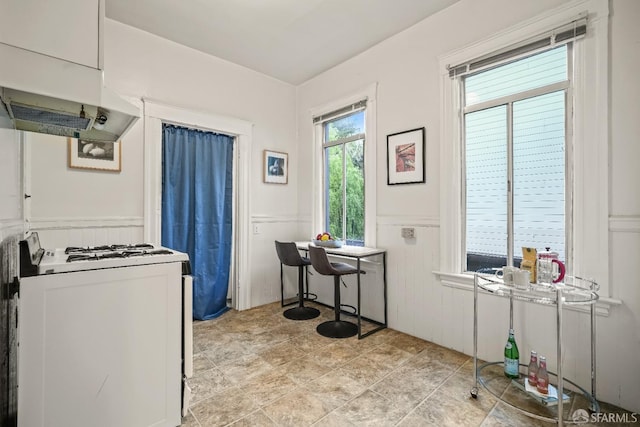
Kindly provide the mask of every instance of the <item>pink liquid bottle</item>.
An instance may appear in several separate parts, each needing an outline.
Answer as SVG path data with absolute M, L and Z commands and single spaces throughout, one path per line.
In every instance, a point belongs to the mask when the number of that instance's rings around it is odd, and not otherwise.
M 537 355 L 536 351 L 531 350 L 531 354 L 530 361 L 528 368 L 528 381 L 529 385 L 533 386 L 537 386 L 538 370 L 538 366 Z
M 546 360 L 545 356 L 540 356 L 539 366 L 537 374 L 537 382 L 536 386 L 539 393 L 544 394 L 548 394 L 548 390 L 549 380 L 547 371 Z

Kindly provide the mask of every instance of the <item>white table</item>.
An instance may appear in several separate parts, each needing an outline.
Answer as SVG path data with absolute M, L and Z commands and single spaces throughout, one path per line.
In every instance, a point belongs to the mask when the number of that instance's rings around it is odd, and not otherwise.
M 386 268 L 386 249 L 344 245 L 340 248 L 323 247 L 328 255 L 333 255 L 356 259 L 356 266 L 358 270 L 357 279 L 357 306 L 356 310 L 358 331 L 358 339 L 361 339 L 387 327 L 387 291 Z M 361 316 L 361 259 L 375 256 L 382 255 L 383 281 L 384 320 L 384 322 L 381 322 Z M 361 325 L 362 318 L 379 326 L 374 329 L 362 334 Z M 298 249 L 307 252 L 309 246 L 314 244 L 308 241 L 295 242 Z

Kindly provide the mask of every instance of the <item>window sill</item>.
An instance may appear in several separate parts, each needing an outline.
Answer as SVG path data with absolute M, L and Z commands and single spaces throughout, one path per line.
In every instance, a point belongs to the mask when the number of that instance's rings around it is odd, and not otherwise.
M 440 271 L 433 271 L 433 273 L 443 286 L 466 291 L 473 292 L 474 284 L 474 279 L 472 274 L 444 272 Z M 623 301 L 615 299 L 600 296 L 596 304 L 596 314 L 605 317 L 609 317 L 610 312 L 613 307 L 622 305 Z M 588 305 L 572 305 L 570 306 L 565 306 L 567 310 L 570 310 L 587 313 L 590 311 Z

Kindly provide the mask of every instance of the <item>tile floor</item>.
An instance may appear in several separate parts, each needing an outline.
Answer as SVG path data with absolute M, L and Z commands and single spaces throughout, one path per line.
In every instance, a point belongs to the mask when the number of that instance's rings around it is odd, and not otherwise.
M 469 356 L 390 329 L 385 329 L 366 338 L 330 339 L 317 335 L 315 328 L 321 321 L 333 319 L 332 309 L 310 303 L 322 310 L 319 318 L 303 321 L 284 319 L 279 302 L 240 312 L 232 310 L 217 319 L 194 323 L 194 376 L 189 382 L 193 392 L 189 415 L 183 419 L 183 426 L 315 426 L 319 427 L 366 426 L 499 426 L 552 425 L 523 415 L 500 402 L 481 389 L 478 400 L 471 398 L 473 360 Z M 507 395 L 511 387 L 498 366 L 485 371 L 496 390 Z M 570 415 L 579 407 L 586 407 L 585 399 L 577 399 L 566 409 Z M 602 411 L 622 412 L 619 408 L 603 405 Z M 545 411 L 540 405 L 533 403 L 533 409 Z

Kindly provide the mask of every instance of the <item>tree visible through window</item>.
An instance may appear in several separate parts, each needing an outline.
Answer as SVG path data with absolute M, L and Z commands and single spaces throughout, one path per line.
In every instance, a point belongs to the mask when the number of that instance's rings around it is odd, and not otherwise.
M 325 181 L 325 229 L 334 236 L 344 240 L 350 245 L 364 246 L 364 144 L 365 140 L 364 127 L 364 110 L 323 123 L 324 137 Z

